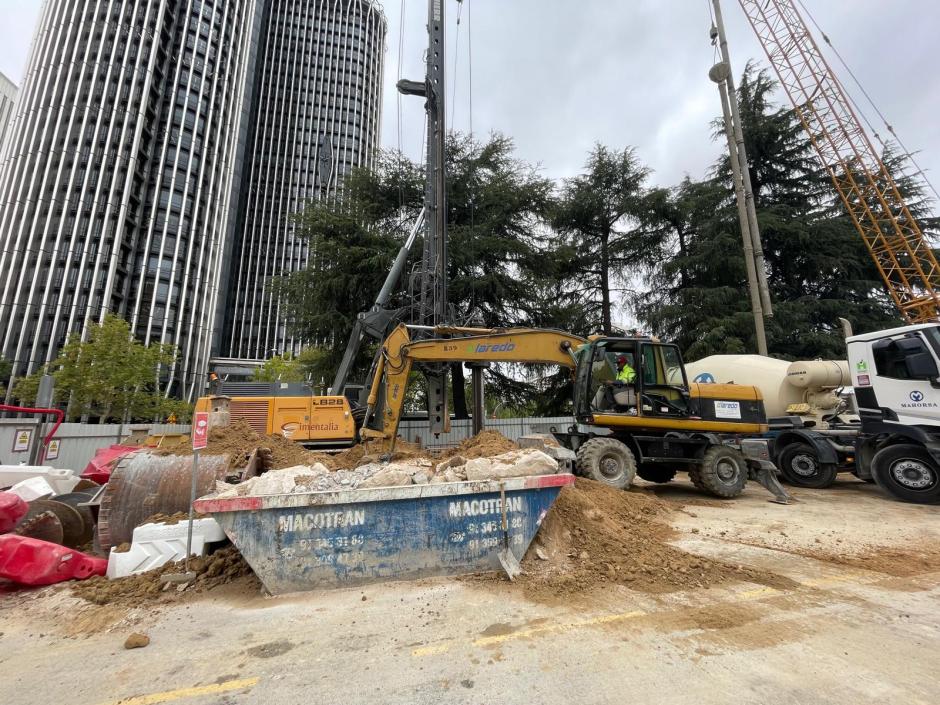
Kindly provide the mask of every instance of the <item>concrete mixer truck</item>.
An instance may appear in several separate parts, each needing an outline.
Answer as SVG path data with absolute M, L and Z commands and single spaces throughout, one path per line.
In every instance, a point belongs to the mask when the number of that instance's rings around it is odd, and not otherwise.
M 850 472 L 864 480 L 873 482 L 901 501 L 930 504 L 940 501 L 940 325 L 921 324 L 847 337 L 848 361 L 825 360 L 789 362 L 756 355 L 715 355 L 686 365 L 688 380 L 700 383 L 733 383 L 757 386 L 761 390 L 768 418 L 771 456 L 786 480 L 795 485 L 822 489 L 832 484 L 839 472 Z

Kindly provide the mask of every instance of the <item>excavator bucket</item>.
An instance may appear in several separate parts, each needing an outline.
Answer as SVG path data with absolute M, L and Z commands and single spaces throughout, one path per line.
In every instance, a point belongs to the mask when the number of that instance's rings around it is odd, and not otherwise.
M 162 455 L 145 452 L 139 452 L 122 458 L 114 469 L 101 499 L 98 521 L 98 540 L 102 550 L 131 541 L 134 528 L 155 514 L 171 514 L 189 511 L 193 460 L 192 456 Z M 198 497 L 214 491 L 216 482 L 230 474 L 230 455 L 200 455 L 196 483 Z

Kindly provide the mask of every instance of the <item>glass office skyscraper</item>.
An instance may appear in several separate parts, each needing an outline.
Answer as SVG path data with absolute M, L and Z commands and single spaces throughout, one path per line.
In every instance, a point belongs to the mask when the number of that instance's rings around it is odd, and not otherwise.
M 286 251 L 285 215 L 318 187 L 311 180 L 318 154 L 311 154 L 307 132 L 330 133 L 338 177 L 363 151 L 340 119 L 356 124 L 358 92 L 381 87 L 381 65 L 358 68 L 362 58 L 353 48 L 372 21 L 381 25 L 380 47 L 384 52 L 384 17 L 371 3 L 360 0 L 301 1 L 267 0 L 46 0 L 0 159 L 0 352 L 13 363 L 14 377 L 32 373 L 54 358 L 70 334 L 81 334 L 110 312 L 126 318 L 139 341 L 171 343 L 179 348 L 179 361 L 162 375 L 170 393 L 191 399 L 203 391 L 210 356 L 223 341 L 224 311 L 240 311 L 227 298 L 242 287 L 264 284 L 239 277 L 246 253 L 268 273 L 300 259 Z M 363 124 L 377 131 L 377 108 Z

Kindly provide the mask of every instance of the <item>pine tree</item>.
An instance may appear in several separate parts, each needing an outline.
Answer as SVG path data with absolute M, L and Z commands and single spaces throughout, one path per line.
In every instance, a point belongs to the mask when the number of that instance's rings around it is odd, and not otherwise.
M 770 354 L 785 358 L 844 357 L 845 351 L 838 317 L 850 318 L 859 332 L 887 327 L 900 323 L 873 263 L 792 109 L 779 109 L 770 102 L 775 85 L 767 73 L 749 64 L 740 83 L 739 100 L 749 164 L 775 316 L 766 322 Z M 729 160 L 726 155 L 715 164 L 711 177 L 701 182 L 687 180 L 669 194 L 673 255 L 665 259 L 650 278 L 650 291 L 638 308 L 639 316 L 655 331 L 678 342 L 690 360 L 716 353 L 755 353 L 753 326 Z M 715 139 L 724 140 L 723 124 L 715 122 Z

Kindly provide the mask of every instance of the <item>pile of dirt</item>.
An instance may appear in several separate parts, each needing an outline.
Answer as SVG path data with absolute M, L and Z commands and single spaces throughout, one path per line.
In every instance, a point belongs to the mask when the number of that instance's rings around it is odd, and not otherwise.
M 171 514 L 157 513 L 152 515 L 143 521 L 141 524 L 160 523 L 168 525 L 174 525 L 179 523 L 188 521 L 189 517 L 188 512 L 180 511 Z M 197 519 L 203 516 L 197 512 L 193 515 Z
M 137 606 L 143 603 L 157 604 L 179 600 L 184 595 L 207 591 L 237 582 L 245 583 L 246 590 L 260 590 L 260 583 L 249 566 L 235 547 L 227 546 L 208 556 L 190 559 L 190 569 L 197 574 L 192 583 L 181 594 L 176 585 L 163 583 L 160 578 L 164 575 L 184 572 L 184 562 L 170 563 L 158 569 L 145 573 L 112 580 L 98 576 L 70 585 L 72 593 L 76 596 L 98 605 L 114 604 L 129 606 Z
M 351 470 L 365 464 L 377 462 L 385 456 L 380 443 L 376 442 L 363 442 L 335 455 L 321 454 L 314 454 L 317 462 L 321 462 L 331 470 Z M 426 450 L 415 444 L 398 439 L 396 443 L 394 452 L 391 456 L 390 461 L 399 461 L 422 458 L 429 459 L 430 455 Z
M 518 449 L 518 445 L 495 430 L 483 430 L 478 434 L 461 442 L 457 447 L 447 450 L 441 457 L 445 459 L 456 456 L 461 456 L 468 459 L 490 457 Z
M 688 553 L 667 543 L 675 534 L 666 520 L 678 508 L 640 490 L 627 491 L 617 490 L 596 482 L 579 478 L 573 486 L 563 488 L 558 499 L 546 516 L 536 538 L 523 561 L 524 574 L 516 580 L 528 597 L 544 601 L 562 599 L 610 584 L 617 584 L 648 593 L 660 593 L 700 588 L 731 581 L 748 581 L 780 587 L 792 587 L 792 582 L 775 574 L 727 564 Z
M 263 448 L 269 451 L 265 456 L 265 469 L 277 469 L 299 465 L 308 465 L 318 461 L 322 462 L 323 455 L 309 451 L 299 444 L 279 435 L 260 435 L 244 419 L 238 419 L 226 427 L 218 427 L 210 430 L 207 447 L 202 453 L 209 455 L 230 454 L 230 467 L 234 469 L 244 467 L 255 448 Z M 159 455 L 192 455 L 191 439 L 187 438 L 168 440 L 152 451 Z

